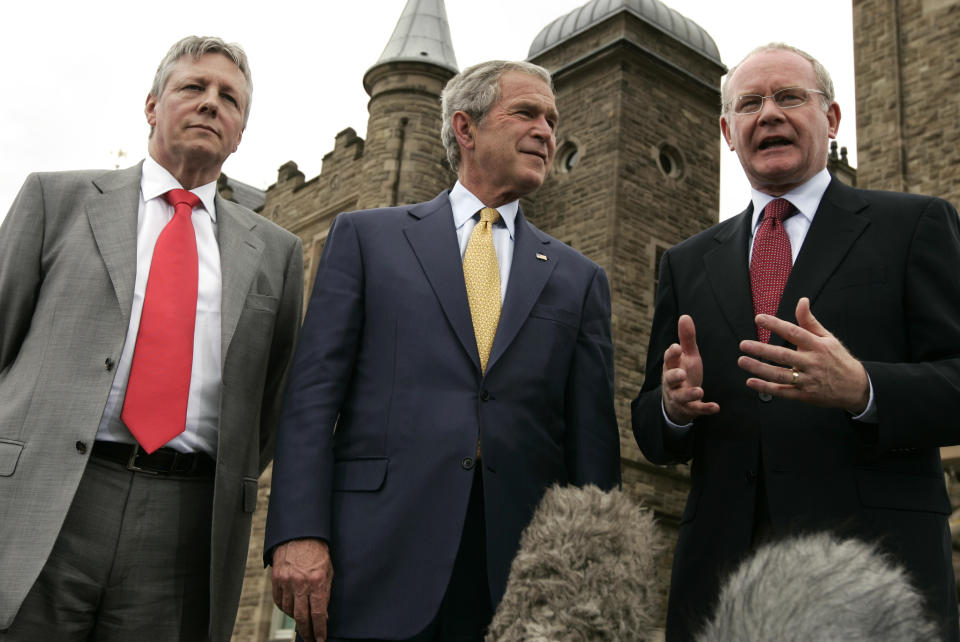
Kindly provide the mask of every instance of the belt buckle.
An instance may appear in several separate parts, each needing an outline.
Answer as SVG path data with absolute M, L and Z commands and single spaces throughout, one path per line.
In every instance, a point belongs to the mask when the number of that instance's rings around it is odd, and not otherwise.
M 144 473 L 156 476 L 159 475 L 159 471 L 142 468 L 136 464 L 136 460 L 141 451 L 140 445 L 136 444 L 134 449 L 133 449 L 126 465 L 127 469 L 133 472 L 137 472 Z

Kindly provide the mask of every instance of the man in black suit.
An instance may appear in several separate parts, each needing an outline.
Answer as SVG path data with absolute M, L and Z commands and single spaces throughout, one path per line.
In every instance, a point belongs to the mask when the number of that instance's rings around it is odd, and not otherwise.
M 645 456 L 658 465 L 692 460 L 692 487 L 681 522 L 674 562 L 667 626 L 667 640 L 690 640 L 714 605 L 722 576 L 762 540 L 794 532 L 827 529 L 873 541 L 906 566 L 949 640 L 960 639 L 947 517 L 950 512 L 938 447 L 960 442 L 960 226 L 955 208 L 932 197 L 851 189 L 826 172 L 828 138 L 834 138 L 841 118 L 828 72 L 808 54 L 786 45 L 774 44 L 756 49 L 728 73 L 722 91 L 721 131 L 752 183 L 752 203 L 744 212 L 674 247 L 662 259 L 645 382 L 632 408 L 634 433 Z

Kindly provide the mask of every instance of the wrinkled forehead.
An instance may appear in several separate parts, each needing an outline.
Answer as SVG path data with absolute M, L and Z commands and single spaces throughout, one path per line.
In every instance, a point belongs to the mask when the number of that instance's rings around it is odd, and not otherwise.
M 246 89 L 246 80 L 241 69 L 225 54 L 218 52 L 208 52 L 196 57 L 188 53 L 181 56 L 171 66 L 166 85 L 163 89 L 168 87 L 171 79 L 188 77 L 207 78 L 215 78 L 220 82 L 230 84 L 235 90 L 242 91 Z
M 817 88 L 817 82 L 812 63 L 794 52 L 783 50 L 757 52 L 740 64 L 735 70 L 729 84 L 729 95 L 733 97 L 745 94 L 757 94 L 768 95 L 782 88 L 791 87 Z

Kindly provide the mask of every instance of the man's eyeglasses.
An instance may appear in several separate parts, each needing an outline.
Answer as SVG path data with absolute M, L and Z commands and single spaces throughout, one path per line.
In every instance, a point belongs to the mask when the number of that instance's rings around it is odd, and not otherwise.
M 772 98 L 775 104 L 782 109 L 790 109 L 804 105 L 809 100 L 810 94 L 826 95 L 823 91 L 795 87 L 791 87 L 778 90 L 769 96 L 750 94 L 741 95 L 734 100 L 732 107 L 734 113 L 740 115 L 746 115 L 758 113 L 763 107 L 765 99 Z

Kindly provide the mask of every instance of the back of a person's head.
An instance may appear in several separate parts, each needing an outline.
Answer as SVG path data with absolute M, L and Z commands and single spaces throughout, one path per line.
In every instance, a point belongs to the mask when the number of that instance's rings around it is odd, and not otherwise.
M 521 538 L 519 550 L 513 562 L 505 594 L 497 609 L 486 638 L 487 642 L 555 641 L 597 641 L 628 642 L 654 639 L 662 614 L 661 575 L 659 571 L 665 548 L 664 541 L 650 511 L 640 506 L 626 494 L 618 490 L 604 492 L 593 486 L 583 488 L 555 486 L 548 490 Z
M 913 587 L 905 571 L 870 545 L 857 540 L 841 540 L 825 532 L 786 539 L 761 547 L 729 576 L 722 589 L 714 616 L 699 636 L 696 642 L 769 642 L 920 642 L 940 639 L 937 628 L 926 613 L 924 599 Z

